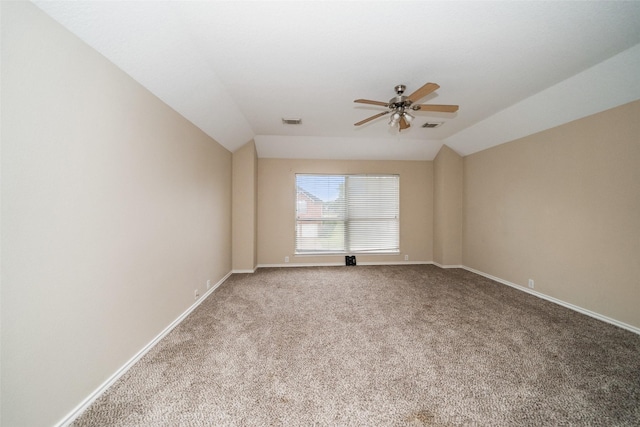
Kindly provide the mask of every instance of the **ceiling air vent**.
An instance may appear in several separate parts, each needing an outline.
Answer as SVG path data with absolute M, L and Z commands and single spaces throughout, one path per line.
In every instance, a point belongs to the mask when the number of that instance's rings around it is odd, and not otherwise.
M 282 123 L 288 125 L 300 125 L 302 120 L 299 118 L 282 118 Z
M 424 128 L 434 128 L 439 127 L 444 123 L 442 122 L 428 122 L 421 126 Z

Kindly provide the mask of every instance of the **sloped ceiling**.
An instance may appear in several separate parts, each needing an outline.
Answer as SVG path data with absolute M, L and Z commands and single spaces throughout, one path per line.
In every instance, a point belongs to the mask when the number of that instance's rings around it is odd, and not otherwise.
M 254 138 L 260 157 L 432 160 L 443 143 L 465 155 L 640 98 L 640 2 L 333 2 L 317 1 L 303 2 L 247 1 L 167 2 L 36 1 L 35 4 L 232 152 Z M 384 117 L 357 128 L 353 124 L 385 109 L 352 102 L 359 97 L 388 102 L 396 84 L 406 84 L 408 94 L 428 81 L 440 84 L 440 89 L 420 102 L 461 105 L 458 114 L 417 112 L 413 127 L 400 133 L 389 128 Z M 281 118 L 302 118 L 301 126 L 283 125 Z M 425 129 L 420 126 L 427 121 L 445 122 L 440 128 Z

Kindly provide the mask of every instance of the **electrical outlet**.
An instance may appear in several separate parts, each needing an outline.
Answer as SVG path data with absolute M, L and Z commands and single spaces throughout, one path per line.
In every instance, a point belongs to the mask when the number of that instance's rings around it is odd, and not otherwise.
M 211 285 L 211 280 L 207 280 L 206 284 L 207 288 L 207 290 L 209 290 Z
M 528 287 L 532 289 L 534 288 L 534 281 L 533 279 L 529 279 L 528 282 Z
M 285 256 L 285 263 L 288 263 L 289 261 L 289 256 Z
M 199 290 L 195 289 L 197 290 L 194 290 L 194 296 L 196 300 L 199 298 Z
M 409 255 L 404 255 L 404 260 L 407 261 L 409 260 Z

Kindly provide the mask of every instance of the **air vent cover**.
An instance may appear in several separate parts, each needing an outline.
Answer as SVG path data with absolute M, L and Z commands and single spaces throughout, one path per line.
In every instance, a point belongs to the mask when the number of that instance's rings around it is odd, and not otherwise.
M 297 125 L 301 124 L 301 119 L 299 118 L 282 118 L 282 122 L 283 124 L 292 125 Z
M 444 123 L 442 122 L 428 122 L 421 126 L 424 128 L 434 128 L 439 127 Z

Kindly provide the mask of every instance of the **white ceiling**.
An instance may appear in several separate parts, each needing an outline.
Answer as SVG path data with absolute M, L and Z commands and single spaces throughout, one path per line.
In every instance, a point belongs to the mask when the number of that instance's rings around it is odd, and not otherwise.
M 39 7 L 232 152 L 254 138 L 260 157 L 432 160 L 443 143 L 465 155 L 640 98 L 640 2 L 433 2 L 313 1 L 297 2 L 253 1 L 161 2 L 35 1 Z M 384 117 L 357 128 L 352 124 L 385 109 L 352 102 L 359 97 L 388 102 L 396 84 L 406 84 L 408 94 L 428 81 L 437 83 L 442 87 L 420 103 L 460 104 L 458 114 L 417 112 L 413 126 L 400 134 L 390 129 Z M 302 118 L 302 126 L 282 125 L 281 118 Z M 420 126 L 427 121 L 445 121 L 441 128 L 425 129 Z

